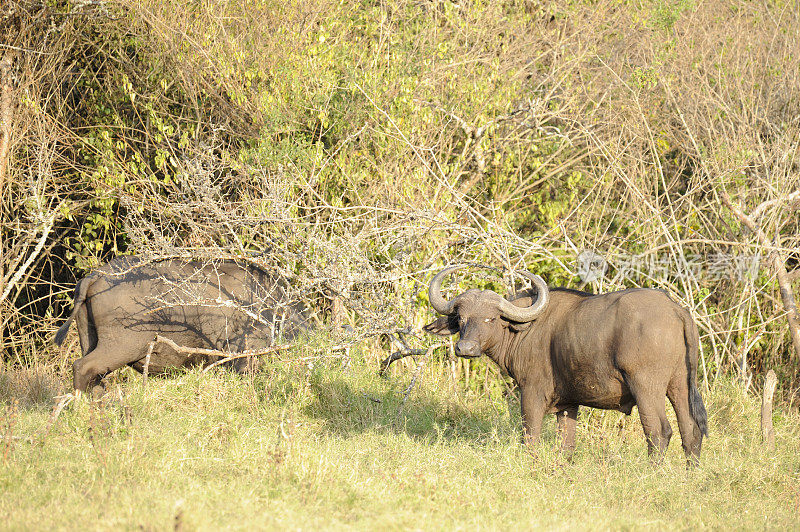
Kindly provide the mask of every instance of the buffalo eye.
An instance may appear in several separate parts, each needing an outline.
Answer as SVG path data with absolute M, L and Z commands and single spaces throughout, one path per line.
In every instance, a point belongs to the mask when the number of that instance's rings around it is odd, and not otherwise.
M 494 322 L 496 318 L 494 317 L 489 317 L 491 318 L 485 318 L 483 322 L 490 323 Z

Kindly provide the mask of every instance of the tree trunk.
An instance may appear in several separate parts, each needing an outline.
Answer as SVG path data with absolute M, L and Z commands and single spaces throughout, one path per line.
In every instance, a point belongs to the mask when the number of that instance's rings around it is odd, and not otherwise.
M 15 54 L 14 50 L 7 50 L 0 62 L 0 294 L 4 291 L 5 266 L 6 262 L 5 247 L 2 228 L 5 219 L 6 191 L 6 178 L 11 141 L 13 116 L 13 100 L 12 67 Z M 4 332 L 5 324 L 2 318 L 3 312 L 3 302 L 0 302 L 0 366 L 5 359 L 5 343 Z
M 794 349 L 794 356 L 795 362 L 800 362 L 800 319 L 791 284 L 789 275 L 786 268 L 784 258 L 776 249 L 769 255 L 768 262 L 776 276 L 780 291 L 782 303 L 787 315 L 787 320 Z M 753 219 L 742 211 L 738 206 L 734 205 L 726 190 L 722 187 L 721 194 L 723 201 L 739 220 L 755 234 L 760 244 L 765 248 L 772 247 L 770 240 L 761 228 Z M 795 201 L 798 194 L 797 191 L 789 196 L 789 201 Z M 760 211 L 761 207 L 755 210 Z M 766 202 L 771 204 L 776 202 Z
M 12 131 L 13 107 L 12 65 L 13 65 L 14 51 L 7 51 L 0 62 L 0 194 L 5 190 L 5 183 Z M 3 194 L 1 199 L 5 199 Z

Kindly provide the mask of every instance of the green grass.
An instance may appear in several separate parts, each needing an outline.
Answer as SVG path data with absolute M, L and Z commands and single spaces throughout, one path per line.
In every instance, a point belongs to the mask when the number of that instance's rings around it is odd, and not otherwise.
M 797 414 L 776 413 L 777 450 L 769 452 L 761 444 L 758 429 L 758 400 L 723 382 L 706 394 L 712 434 L 705 442 L 701 468 L 686 472 L 677 431 L 663 464 L 654 467 L 648 462 L 638 417 L 584 410 L 579 421 L 577 453 L 569 463 L 558 454 L 553 420 L 548 420 L 542 441 L 534 456 L 520 445 L 520 421 L 515 400 L 465 386 L 431 360 L 404 402 L 404 393 L 413 376 L 413 364 L 398 364 L 389 380 L 378 378 L 373 366 L 357 359 L 351 367 L 319 366 L 311 369 L 276 361 L 254 376 L 192 372 L 150 381 L 146 388 L 132 371 L 117 377 L 100 403 L 83 398 L 66 409 L 48 431 L 51 403 L 14 401 L 5 393 L 0 411 L 0 511 L 5 529 L 252 529 L 315 528 L 404 529 L 512 529 L 522 527 L 584 529 L 797 528 L 800 497 L 799 427 Z

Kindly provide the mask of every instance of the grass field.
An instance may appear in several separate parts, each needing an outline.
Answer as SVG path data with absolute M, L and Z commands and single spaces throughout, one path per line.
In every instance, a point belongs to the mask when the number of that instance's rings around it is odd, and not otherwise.
M 722 381 L 705 393 L 712 436 L 704 442 L 701 468 L 687 472 L 677 431 L 662 465 L 649 464 L 637 415 L 582 410 L 578 428 L 578 448 L 571 462 L 559 455 L 553 420 L 548 420 L 538 452 L 529 454 L 520 443 L 519 403 L 496 392 L 497 387 L 465 386 L 463 379 L 453 379 L 445 362 L 429 361 L 409 390 L 416 369 L 413 362 L 396 364 L 389 379 L 378 378 L 373 365 L 356 359 L 349 367 L 272 362 L 254 376 L 238 376 L 225 371 L 184 373 L 168 378 L 151 378 L 146 386 L 133 370 L 113 377 L 101 402 L 82 398 L 67 407 L 53 424 L 48 423 L 53 402 L 48 396 L 68 387 L 65 381 L 47 372 L 5 370 L 0 375 L 1 424 L 0 511 L 3 529 L 287 529 L 520 529 L 694 529 L 698 528 L 797 529 L 800 500 L 800 421 L 796 413 L 775 412 L 777 447 L 772 453 L 762 445 L 758 430 L 759 400 Z
M 800 530 L 800 352 L 793 315 L 800 288 L 800 219 L 796 211 L 800 178 L 800 2 L 727 0 L 357 1 L 0 0 L 0 530 L 417 529 L 739 529 Z M 423 349 L 435 340 L 416 336 L 433 313 L 426 287 L 438 269 L 465 262 L 474 268 L 451 281 L 450 294 L 473 287 L 515 292 L 521 269 L 536 273 L 552 285 L 602 292 L 635 287 L 662 288 L 690 311 L 701 333 L 701 381 L 711 429 L 698 468 L 687 472 L 672 409 L 674 437 L 663 463 L 650 464 L 638 415 L 582 410 L 573 459 L 560 455 L 552 418 L 536 450 L 522 447 L 519 402 L 485 361 L 443 360 L 440 348 L 427 359 L 403 359 L 383 379 L 376 371 L 390 344 Z M 197 370 L 148 381 L 130 369 L 110 375 L 103 398 L 81 397 L 54 417 L 55 396 L 67 397 L 78 337 L 55 349 L 51 340 L 72 309 L 74 283 L 105 261 L 127 254 L 200 260 L 211 266 L 226 256 L 262 268 L 286 288 L 254 291 L 274 319 L 281 293 L 308 310 L 322 338 L 303 340 L 252 375 Z M 256 305 L 205 297 L 190 275 L 185 282 L 137 292 L 158 316 L 174 305 L 233 316 L 235 307 L 264 326 Z M 759 434 L 759 390 L 765 367 L 777 372 L 780 399 L 795 406 L 775 411 L 776 448 L 768 451 Z M 347 365 L 329 346 L 353 345 Z M 755 377 L 748 396 L 732 376 Z

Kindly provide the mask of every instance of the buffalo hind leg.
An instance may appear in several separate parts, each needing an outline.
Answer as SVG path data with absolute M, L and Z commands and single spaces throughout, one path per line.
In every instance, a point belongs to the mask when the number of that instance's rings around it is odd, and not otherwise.
M 108 341 L 104 342 L 101 340 L 91 352 L 73 363 L 73 389 L 83 392 L 88 391 L 99 383 L 100 378 L 107 374 L 132 362 L 141 357 L 138 351 L 126 350 Z
M 567 458 L 571 457 L 575 448 L 575 436 L 578 411 L 578 406 L 568 408 L 557 413 L 557 419 L 558 433 L 561 439 L 561 449 Z
M 666 391 L 655 387 L 646 381 L 642 382 L 629 375 L 627 381 L 638 407 L 640 419 L 648 445 L 648 454 L 653 462 L 660 462 L 663 457 L 672 434 L 672 429 L 666 417 Z
M 690 412 L 688 396 L 688 387 L 686 375 L 673 378 L 667 391 L 667 395 L 672 405 L 676 415 L 683 448 L 687 461 L 687 467 L 693 467 L 699 465 L 699 458 L 701 449 L 702 437 L 701 431 L 691 416 Z
M 664 455 L 672 434 L 672 429 L 666 417 L 665 398 L 658 399 L 649 397 L 639 401 L 637 400 L 640 418 L 648 445 L 648 454 L 655 463 L 660 462 Z
M 82 355 L 85 356 L 95 348 L 97 344 L 97 334 L 93 324 L 89 319 L 89 315 L 88 304 L 83 304 L 77 310 L 75 318 L 76 327 L 79 337 Z

